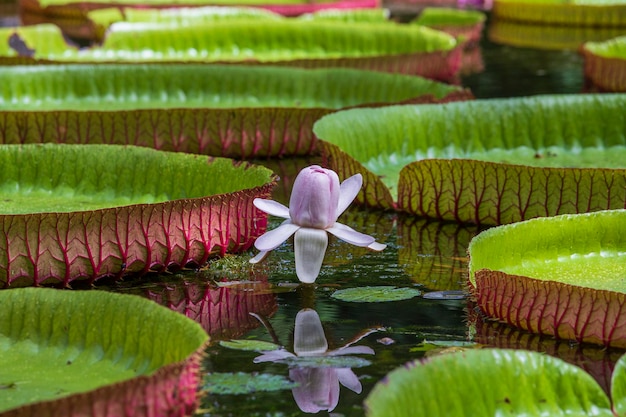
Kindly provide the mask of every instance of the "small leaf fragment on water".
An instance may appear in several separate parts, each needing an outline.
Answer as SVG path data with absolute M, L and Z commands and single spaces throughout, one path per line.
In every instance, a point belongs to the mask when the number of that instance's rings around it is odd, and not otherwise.
M 209 393 L 222 395 L 229 394 L 233 395 L 246 394 L 263 391 L 274 391 L 291 389 L 299 385 L 284 377 L 279 375 L 238 372 L 239 373 L 213 373 L 205 375 L 203 389 Z
M 279 349 L 281 347 L 279 345 L 269 342 L 258 340 L 231 340 L 227 341 L 219 341 L 220 346 L 227 348 L 236 350 L 253 351 L 270 351 Z
M 413 288 L 399 288 L 392 286 L 371 286 L 366 287 L 359 287 L 340 290 L 335 291 L 332 295 L 332 297 L 343 301 L 354 302 L 382 302 L 406 300 L 420 295 L 422 293 L 418 290 Z

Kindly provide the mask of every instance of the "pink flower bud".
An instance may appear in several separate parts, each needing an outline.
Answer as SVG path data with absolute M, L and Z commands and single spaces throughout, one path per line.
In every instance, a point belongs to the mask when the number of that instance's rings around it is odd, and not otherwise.
M 320 229 L 326 229 L 332 226 L 336 222 L 338 215 L 337 211 L 339 202 L 340 190 L 340 184 L 338 176 L 334 171 L 315 165 L 302 169 L 295 179 L 290 200 L 289 209 L 289 214 L 293 223 L 299 226 Z

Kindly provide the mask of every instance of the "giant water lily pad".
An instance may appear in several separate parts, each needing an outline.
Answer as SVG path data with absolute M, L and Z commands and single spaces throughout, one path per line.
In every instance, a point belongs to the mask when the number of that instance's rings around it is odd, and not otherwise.
M 356 173 L 363 173 L 364 187 L 356 199 L 360 203 L 384 209 L 395 209 L 430 218 L 480 224 L 502 224 L 540 216 L 623 208 L 626 200 L 626 116 L 623 110 L 626 105 L 626 95 L 561 95 L 506 99 L 479 100 L 438 105 L 398 106 L 340 111 L 321 119 L 313 126 L 326 164 L 345 178 Z
M 15 416 L 96 416 L 109 417 L 125 415 L 143 416 L 190 415 L 197 405 L 197 389 L 200 381 L 199 368 L 201 356 L 208 337 L 199 325 L 181 315 L 138 297 L 95 291 L 64 291 L 49 289 L 22 288 L 0 292 L 0 350 L 2 358 L 2 371 L 0 375 L 0 415 L 4 417 Z
M 114 7 L 135 7 L 161 9 L 168 8 L 213 6 L 234 6 L 257 7 L 287 16 L 295 16 L 316 11 L 329 9 L 374 8 L 380 4 L 378 0 L 325 0 L 312 3 L 304 0 L 150 0 L 144 1 L 130 0 L 19 0 L 20 6 L 26 13 L 42 15 L 48 18 L 83 18 L 86 11 Z
M 452 35 L 417 25 L 394 25 L 379 23 L 307 21 L 298 20 L 236 19 L 217 21 L 211 24 L 167 25 L 155 23 L 116 23 L 111 26 L 102 45 L 79 50 L 64 44 L 59 29 L 52 25 L 0 29 L 0 41 L 7 44 L 0 47 L 0 56 L 6 62 L 169 62 L 236 63 L 257 63 L 304 67 L 349 67 L 415 75 L 444 80 L 454 77 L 459 68 L 461 51 Z M 20 55 L 12 46 L 24 43 L 22 49 L 34 52 Z
M 365 403 L 368 417 L 396 417 L 412 415 L 439 417 L 454 415 L 460 417 L 487 416 L 580 416 L 613 417 L 610 400 L 595 381 L 580 368 L 544 354 L 526 351 L 490 349 L 464 351 L 460 353 L 438 355 L 425 361 L 411 363 L 392 372 L 372 390 Z M 617 395 L 622 393 L 626 376 L 623 369 L 616 369 L 613 379 L 613 399 L 622 401 Z
M 473 239 L 469 246 L 470 262 L 470 280 L 479 307 L 488 315 L 535 333 L 552 335 L 560 338 L 625 348 L 626 341 L 626 209 L 574 215 L 565 215 L 548 218 L 540 218 L 487 230 Z
M 626 92 L 626 36 L 622 36 L 602 42 L 588 42 L 583 45 L 582 52 L 585 59 L 585 76 L 593 85 L 605 91 L 620 92 Z
M 541 25 L 530 23 L 496 18 L 491 21 L 488 28 L 488 37 L 490 41 L 495 43 L 523 48 L 554 50 L 567 50 L 578 51 L 582 44 L 586 42 L 602 42 L 618 36 L 624 33 L 624 28 L 618 27 L 579 26 L 559 25 Z
M 536 23 L 584 26 L 609 26 L 626 27 L 626 0 L 494 0 L 493 9 L 493 14 L 498 18 Z
M 252 206 L 254 197 L 269 197 L 274 181 L 273 174 L 268 169 L 221 158 L 212 159 L 189 154 L 161 152 L 146 148 L 105 145 L 4 145 L 0 146 L 0 188 L 2 197 L 0 204 L 0 284 L 6 287 L 44 284 L 67 285 L 75 279 L 95 280 L 105 276 L 120 277 L 129 273 L 139 274 L 192 264 L 201 265 L 210 257 L 249 249 L 257 237 L 265 231 L 267 217 Z
M 313 123 L 322 116 L 339 109 L 358 106 L 457 100 L 472 98 L 468 90 L 413 76 L 347 69 L 305 69 L 239 65 L 157 64 L 75 65 L 7 66 L 0 68 L 0 79 L 6 80 L 0 87 L 0 143 L 60 142 L 64 143 L 129 144 L 166 150 L 242 158 L 310 154 L 316 150 L 316 139 L 311 131 Z

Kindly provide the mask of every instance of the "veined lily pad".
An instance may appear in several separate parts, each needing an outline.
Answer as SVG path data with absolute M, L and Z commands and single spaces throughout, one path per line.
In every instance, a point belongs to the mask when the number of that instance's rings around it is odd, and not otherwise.
M 585 59 L 585 76 L 594 86 L 599 88 L 604 91 L 622 92 L 626 92 L 626 36 L 623 36 L 602 42 L 588 42 L 583 45 L 582 52 Z
M 156 64 L 10 66 L 0 67 L 0 79 L 6 81 L 0 85 L 0 143 L 35 143 L 40 142 L 128 144 L 166 150 L 242 158 L 309 154 L 316 151 L 316 139 L 311 131 L 313 123 L 322 116 L 342 108 L 399 102 L 412 103 L 469 99 L 472 94 L 467 90 L 413 76 L 347 69 L 306 69 L 236 65 Z
M 19 0 L 20 6 L 26 13 L 43 15 L 50 18 L 59 17 L 73 17 L 84 16 L 85 11 L 114 7 L 146 7 L 159 9 L 166 8 L 214 6 L 233 6 L 258 7 L 288 16 L 295 16 L 320 10 L 331 9 L 345 9 L 374 8 L 379 6 L 379 0 L 325 0 L 313 3 L 302 0 L 148 0 L 144 1 L 132 0 Z
M 611 26 L 626 27 L 626 0 L 494 0 L 493 13 L 496 18 L 538 23 L 584 26 Z
M 265 229 L 267 218 L 251 204 L 255 197 L 269 198 L 274 181 L 273 174 L 267 169 L 220 158 L 211 159 L 195 155 L 161 152 L 146 148 L 105 145 L 48 145 L 0 145 L 0 188 L 2 197 L 0 201 L 0 284 L 6 287 L 44 284 L 67 285 L 74 279 L 95 280 L 104 276 L 118 277 L 131 273 L 139 274 L 189 264 L 203 264 L 211 256 L 247 250 Z
M 626 95 L 562 95 L 504 99 L 479 100 L 438 105 L 402 106 L 347 110 L 323 117 L 313 127 L 326 164 L 345 178 L 356 173 L 363 173 L 364 185 L 356 200 L 360 203 L 384 209 L 396 209 L 425 217 L 480 224 L 503 224 L 540 216 L 624 208 L 626 198 Z
M 290 389 L 297 387 L 298 383 L 292 381 L 281 375 L 263 374 L 254 374 L 240 372 L 236 373 L 215 373 L 207 374 L 204 378 L 204 390 L 211 394 L 224 395 L 236 395 L 251 394 L 256 392 L 271 391 Z
M 626 210 L 614 210 L 530 220 L 487 230 L 473 239 L 469 246 L 470 262 L 470 279 L 479 307 L 488 315 L 534 333 L 554 335 L 559 338 L 626 348 Z
M 425 7 L 418 16 L 412 23 L 429 27 L 449 33 L 462 42 L 472 43 L 476 43 L 480 40 L 486 17 L 485 13 L 475 10 L 464 10 L 455 8 L 435 7 Z
M 147 288 L 139 288 L 135 286 L 128 290 L 120 290 L 118 285 L 115 289 L 122 292 L 142 296 L 171 309 L 199 323 L 210 336 L 213 342 L 239 337 L 251 330 L 261 325 L 260 321 L 250 314 L 254 313 L 263 317 L 270 317 L 277 311 L 277 302 L 276 295 L 271 292 L 269 284 L 265 281 L 239 283 L 227 286 L 218 286 L 209 281 L 213 278 L 201 273 L 191 279 L 185 276 L 175 276 L 170 280 L 155 283 Z
M 196 24 L 182 26 L 153 23 L 116 23 L 111 26 L 102 45 L 79 50 L 63 44 L 59 30 L 53 25 L 0 29 L 0 40 L 7 43 L 0 52 L 5 62 L 27 62 L 8 46 L 8 39 L 19 37 L 29 49 L 34 50 L 30 62 L 192 62 L 215 63 L 257 63 L 304 67 L 347 67 L 416 75 L 445 80 L 454 77 L 459 68 L 461 52 L 453 36 L 418 25 L 392 25 L 385 23 L 369 23 L 349 22 L 338 24 L 332 22 L 291 20 L 237 19 L 233 21 L 217 21 L 209 25 Z
M 208 337 L 198 324 L 180 315 L 141 298 L 98 291 L 64 291 L 49 289 L 24 288 L 0 292 L 0 351 L 2 355 L 2 371 L 0 375 L 0 413 L 3 417 L 32 415 L 79 416 L 98 416 L 109 417 L 127 415 L 130 408 L 133 416 L 177 415 L 192 414 L 197 404 L 197 389 L 200 381 L 199 368 L 202 353 Z
M 490 42 L 524 48 L 555 50 L 569 50 L 578 51 L 582 44 L 589 41 L 594 42 L 602 42 L 618 36 L 624 33 L 624 28 L 616 27 L 576 26 L 554 25 L 540 25 L 527 22 L 522 22 L 496 18 L 489 22 L 488 37 Z
M 360 287 L 338 290 L 333 293 L 332 297 L 343 301 L 352 302 L 383 302 L 405 300 L 418 296 L 422 293 L 418 290 L 413 288 L 399 288 L 392 286 L 374 286 L 372 287 Z
M 411 363 L 392 372 L 372 390 L 365 402 L 368 417 L 394 417 L 416 415 L 433 417 L 454 416 L 463 417 L 486 416 L 579 416 L 613 417 L 610 400 L 597 383 L 581 369 L 555 358 L 535 352 L 492 349 L 471 349 L 459 353 L 439 355 L 423 362 Z M 624 378 L 623 372 L 618 372 L 618 381 Z

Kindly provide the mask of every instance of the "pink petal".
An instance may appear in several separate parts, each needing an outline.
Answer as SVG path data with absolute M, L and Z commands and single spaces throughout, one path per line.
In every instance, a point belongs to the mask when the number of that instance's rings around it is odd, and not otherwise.
M 337 217 L 339 217 L 348 207 L 354 200 L 361 189 L 363 180 L 361 174 L 357 174 L 350 177 L 343 182 L 340 187 L 340 191 L 339 200 L 337 208 Z
M 334 235 L 340 239 L 345 241 L 351 244 L 362 247 L 366 247 L 375 243 L 375 239 L 371 236 L 358 232 L 351 228 L 347 226 L 340 223 L 335 223 L 331 228 L 327 229 L 328 232 Z
M 336 210 L 338 206 L 340 191 L 339 179 L 336 173 L 331 170 L 324 169 L 316 165 L 314 165 L 301 170 L 294 182 L 289 204 L 289 209 L 290 217 L 294 223 L 304 227 L 316 228 L 323 229 L 333 224 L 337 218 Z
M 320 411 L 332 411 L 338 404 L 340 391 L 339 380 L 335 368 L 291 368 L 289 371 L 289 378 L 300 385 L 292 389 L 293 396 L 299 408 L 306 413 L 317 413 Z
M 320 229 L 300 228 L 295 234 L 294 243 L 296 270 L 296 275 L 301 282 L 308 283 L 313 283 L 319 274 L 328 243 L 328 236 L 325 230 Z
M 289 219 L 289 209 L 282 204 L 273 200 L 264 199 L 258 198 L 253 199 L 253 204 L 260 210 L 264 212 L 274 216 Z
M 337 376 L 340 383 L 347 388 L 354 392 L 358 394 L 362 392 L 362 386 L 359 379 L 353 371 L 349 368 L 342 368 L 336 370 Z
M 283 243 L 301 227 L 291 223 L 288 219 L 275 229 L 268 231 L 255 240 L 255 247 L 261 251 L 271 251 Z

